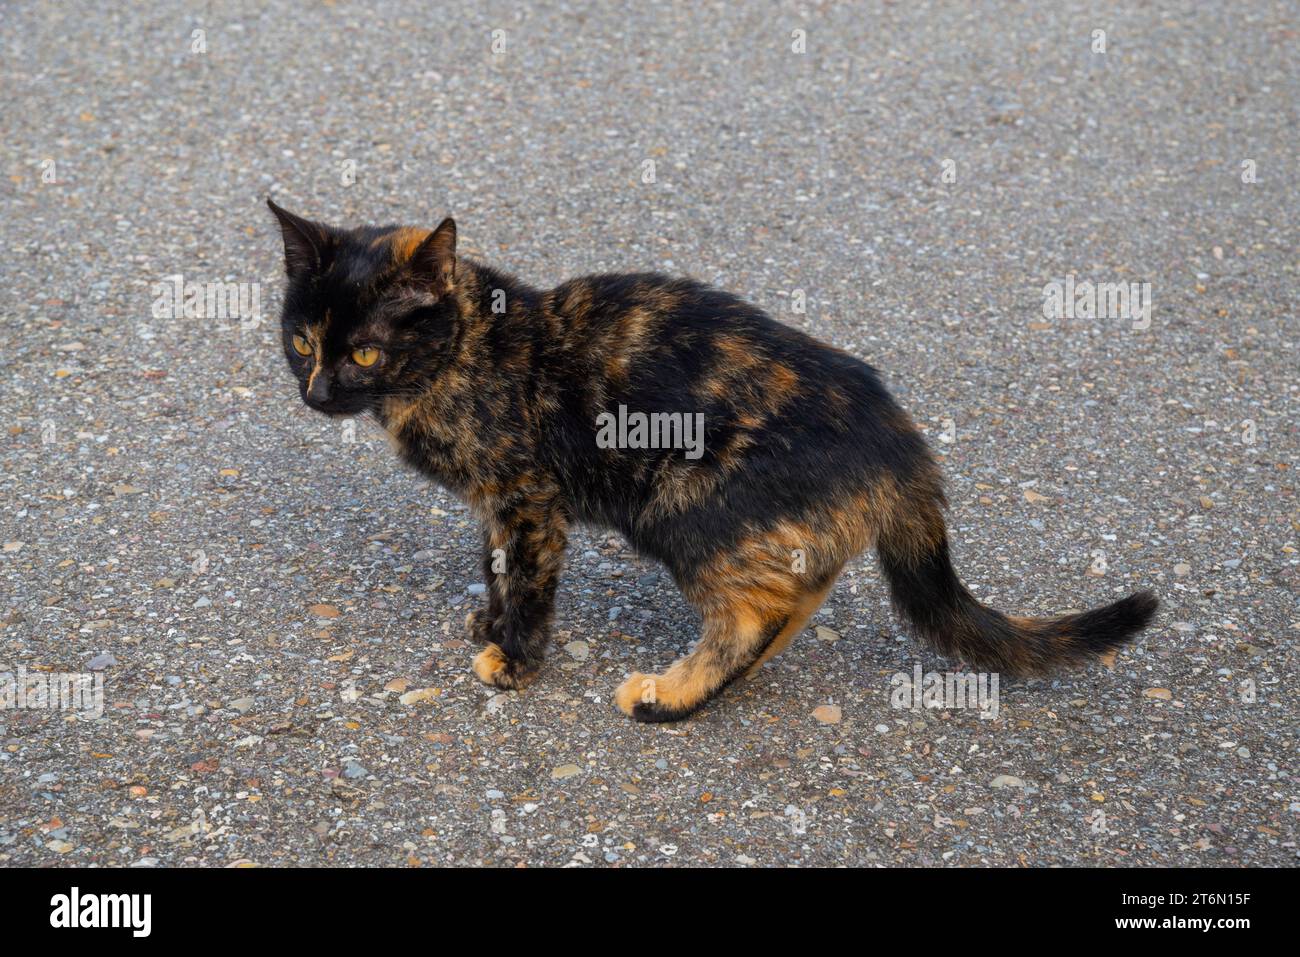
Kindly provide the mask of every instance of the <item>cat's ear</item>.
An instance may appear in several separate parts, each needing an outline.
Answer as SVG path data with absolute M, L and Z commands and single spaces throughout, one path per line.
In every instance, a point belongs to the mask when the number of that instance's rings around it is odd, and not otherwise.
M 422 242 L 411 257 L 410 264 L 417 273 L 431 279 L 439 292 L 444 292 L 451 288 L 454 281 L 457 232 L 456 225 L 452 218 L 448 217 Z
M 284 209 L 268 198 L 266 203 L 279 221 L 283 235 L 286 271 L 290 277 L 322 269 L 333 249 L 335 238 L 329 227 L 296 215 Z

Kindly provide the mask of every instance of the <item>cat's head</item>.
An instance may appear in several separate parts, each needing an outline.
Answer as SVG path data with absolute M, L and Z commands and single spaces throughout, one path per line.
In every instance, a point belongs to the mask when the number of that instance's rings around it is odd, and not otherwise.
M 404 227 L 338 229 L 297 216 L 266 200 L 282 228 L 288 281 L 281 320 L 282 345 L 291 369 L 298 378 L 302 400 L 311 408 L 330 415 L 353 415 L 367 411 L 378 412 L 387 398 L 413 396 L 446 359 L 460 325 L 460 304 L 454 292 L 457 275 L 455 222 L 448 217 L 433 231 Z

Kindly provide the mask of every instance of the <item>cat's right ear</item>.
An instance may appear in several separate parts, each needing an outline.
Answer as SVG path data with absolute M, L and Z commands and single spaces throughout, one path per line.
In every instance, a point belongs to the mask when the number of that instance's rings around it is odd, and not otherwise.
M 327 226 L 290 213 L 267 197 L 267 205 L 279 220 L 284 242 L 286 271 L 291 278 L 307 273 L 321 270 L 332 251 L 335 239 L 332 232 Z
M 455 221 L 450 217 L 446 217 L 423 241 L 412 255 L 410 261 L 415 271 L 432 279 L 435 289 L 444 293 L 452 287 L 455 276 L 457 231 Z

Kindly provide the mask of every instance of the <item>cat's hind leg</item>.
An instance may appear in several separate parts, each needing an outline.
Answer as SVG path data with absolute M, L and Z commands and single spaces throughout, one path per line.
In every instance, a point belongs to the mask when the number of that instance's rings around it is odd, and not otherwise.
M 650 722 L 676 721 L 688 716 L 703 705 L 749 666 L 761 652 L 764 645 L 778 634 L 784 625 L 784 620 L 768 621 L 746 608 L 735 608 L 730 615 L 719 610 L 705 614 L 701 638 L 694 650 L 676 662 L 662 674 L 633 674 L 618 688 L 615 698 L 618 707 L 636 720 Z
M 798 598 L 787 622 L 780 632 L 773 638 L 755 661 L 746 669 L 745 678 L 752 677 L 765 663 L 785 649 L 793 639 L 803 632 L 809 620 L 823 604 L 833 587 L 838 573 L 824 585 L 805 592 Z
M 618 688 L 615 698 L 617 706 L 634 719 L 647 722 L 676 721 L 686 717 L 708 702 L 733 680 L 748 673 L 789 643 L 823 601 L 835 578 L 812 587 L 793 576 L 773 576 L 758 584 L 752 581 L 715 588 L 706 601 L 699 602 L 704 618 L 701 639 L 693 650 L 661 674 L 633 674 Z

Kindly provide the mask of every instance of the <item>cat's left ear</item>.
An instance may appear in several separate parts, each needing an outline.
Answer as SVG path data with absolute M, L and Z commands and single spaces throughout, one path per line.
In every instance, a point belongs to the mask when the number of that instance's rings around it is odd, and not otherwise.
M 457 233 L 456 223 L 448 216 L 421 244 L 412 255 L 410 263 L 418 273 L 432 278 L 438 292 L 444 292 L 450 289 L 454 282 Z
M 286 271 L 291 278 L 304 273 L 321 270 L 334 247 L 334 234 L 327 226 L 296 215 L 282 208 L 268 198 L 267 204 L 279 221 L 284 239 Z

